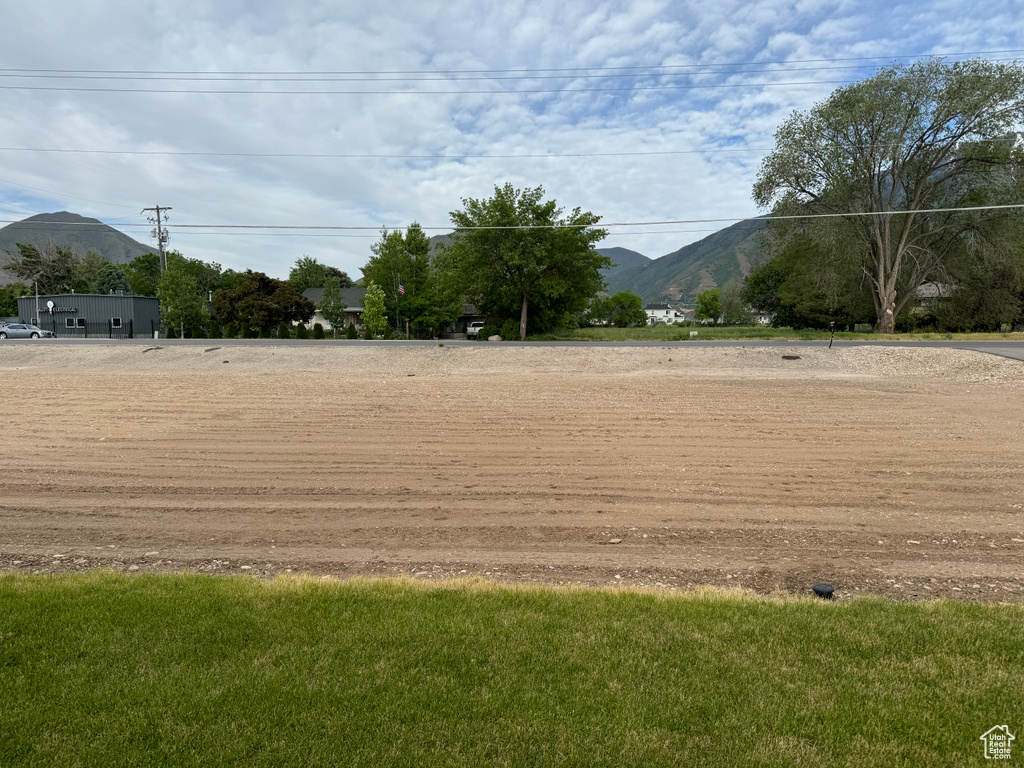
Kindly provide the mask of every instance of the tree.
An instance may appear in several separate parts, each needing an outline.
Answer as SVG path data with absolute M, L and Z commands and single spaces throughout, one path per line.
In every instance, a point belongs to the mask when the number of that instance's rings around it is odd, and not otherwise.
M 127 265 L 122 265 L 122 269 L 127 276 L 131 292 L 139 296 L 156 296 L 157 288 L 160 278 L 160 264 L 158 254 L 148 253 L 135 258 Z
M 773 225 L 782 230 L 812 237 L 821 245 L 855 261 L 871 287 L 879 332 L 892 333 L 896 317 L 922 281 L 936 274 L 961 238 L 986 221 L 987 216 L 951 210 L 998 198 L 1008 176 L 1001 171 L 1013 158 L 1012 142 L 1006 140 L 1008 131 L 1024 117 L 1024 67 L 975 59 L 948 64 L 933 60 L 910 65 L 885 68 L 870 78 L 838 90 L 808 113 L 795 113 L 776 132 L 776 147 L 763 163 L 753 190 L 755 201 L 777 214 L 858 214 L 831 219 L 802 219 Z
M 362 323 L 369 335 L 376 335 L 382 332 L 384 327 L 388 325 L 388 320 L 385 307 L 385 295 L 383 289 L 372 281 L 368 284 L 363 304 Z
M 716 288 L 704 291 L 697 295 L 695 313 L 695 318 L 701 320 L 710 320 L 716 323 L 721 315 L 721 290 Z
M 832 321 L 840 327 L 848 327 L 858 323 L 870 323 L 876 318 L 870 289 L 858 263 L 839 251 L 823 248 L 809 236 L 793 235 L 781 242 L 772 242 L 768 237 L 763 245 L 770 258 L 755 266 L 745 280 L 741 301 L 757 310 L 773 315 L 772 324 L 777 327 L 805 328 L 810 327 L 827 328 Z
M 595 227 L 600 217 L 576 208 L 567 218 L 554 201 L 542 201 L 544 188 L 517 190 L 510 184 L 495 188 L 493 197 L 487 200 L 463 199 L 463 210 L 450 213 L 456 229 L 452 245 L 446 251 L 446 263 L 460 275 L 468 298 L 487 315 L 503 320 L 518 314 L 520 339 L 525 339 L 531 311 L 536 317 L 535 327 L 553 327 L 567 315 L 581 313 L 594 295 L 605 286 L 599 270 L 610 266 L 611 260 L 594 250 L 594 245 L 606 236 L 607 231 Z
M 100 269 L 97 276 L 95 289 L 97 293 L 106 294 L 113 292 L 121 291 L 126 293 L 131 290 L 129 280 L 125 272 L 116 265 L 106 262 Z
M 307 288 L 323 288 L 328 277 L 338 278 L 340 287 L 353 287 L 354 283 L 346 273 L 334 267 L 323 265 L 315 259 L 305 255 L 296 260 L 295 265 L 290 271 L 288 280 L 297 293 L 302 294 Z
M 70 248 L 57 244 L 49 238 L 38 244 L 16 243 L 19 253 L 17 256 L 6 255 L 6 267 L 16 276 L 30 283 L 35 283 L 39 294 L 51 294 L 68 293 L 75 288 L 81 261 Z
M 248 338 L 261 332 L 265 334 L 283 322 L 309 322 L 315 311 L 315 305 L 296 292 L 290 283 L 272 278 L 263 273 L 247 271 L 232 279 L 234 287 L 217 289 L 213 294 L 213 309 L 216 322 L 224 326 L 233 321 L 238 324 L 244 337 Z
M 332 329 L 343 328 L 346 317 L 346 305 L 341 299 L 339 278 L 329 277 L 324 281 L 322 297 L 318 307 L 323 317 L 330 325 Z
M 621 328 L 647 325 L 647 314 L 643 309 L 641 297 L 627 290 L 616 293 L 607 299 L 605 310 L 612 324 Z
M 722 323 L 728 325 L 737 325 L 751 322 L 752 318 L 744 297 L 744 288 L 743 281 L 737 278 L 733 278 L 724 285 L 720 292 L 720 315 Z
M 191 273 L 185 260 L 178 254 L 173 252 L 167 254 L 166 268 L 158 284 L 157 297 L 160 301 L 162 321 L 172 328 L 176 327 L 180 329 L 180 338 L 185 338 L 186 326 L 194 332 L 205 324 L 209 318 L 205 297 L 200 291 L 195 277 Z
M 92 250 L 88 250 L 84 257 L 79 258 L 76 266 L 74 291 L 82 293 L 97 293 L 97 281 L 102 268 L 108 263 L 101 254 Z
M 31 291 L 30 286 L 20 283 L 11 283 L 4 286 L 0 287 L 0 317 L 18 317 L 19 313 L 17 303 L 17 298 L 28 295 Z
M 412 222 L 405 232 L 383 230 L 379 241 L 371 246 L 372 256 L 362 270 L 365 279 L 376 283 L 384 290 L 386 311 L 389 319 L 393 318 L 396 328 L 403 328 L 403 318 L 407 319 L 415 335 L 436 336 L 449 324 L 457 320 L 461 312 L 462 295 L 457 291 L 452 293 L 445 290 L 446 285 L 439 264 L 432 262 L 430 242 L 418 223 Z

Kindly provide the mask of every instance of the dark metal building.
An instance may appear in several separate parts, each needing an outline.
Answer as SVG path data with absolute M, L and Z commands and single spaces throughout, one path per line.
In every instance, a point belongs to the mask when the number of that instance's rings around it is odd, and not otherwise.
M 156 298 L 119 294 L 71 294 L 21 297 L 17 299 L 20 322 L 32 323 L 59 336 L 114 338 L 152 337 L 160 328 L 159 302 Z

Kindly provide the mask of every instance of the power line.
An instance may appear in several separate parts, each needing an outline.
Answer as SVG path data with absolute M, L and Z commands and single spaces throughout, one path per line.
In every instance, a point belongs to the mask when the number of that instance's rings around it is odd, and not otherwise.
M 229 157 L 293 159 L 397 159 L 420 160 L 507 159 L 548 159 L 571 158 L 663 156 L 709 154 L 729 154 L 753 152 L 772 152 L 772 147 L 713 147 L 679 150 L 642 150 L 615 152 L 524 153 L 502 154 L 478 154 L 472 153 L 439 155 L 421 154 L 357 153 L 220 152 L 177 150 L 119 150 L 75 148 L 29 147 L 0 147 L 0 151 L 70 154 L 126 155 L 137 156 Z M 987 139 L 988 143 L 1001 143 L 1016 142 L 1018 136 Z M 875 148 L 884 149 L 903 144 L 876 144 Z
M 53 153 L 122 155 L 155 156 L 228 157 L 300 159 L 408 159 L 431 160 L 488 159 L 541 159 L 603 157 L 659 156 L 716 153 L 771 152 L 771 148 L 713 148 L 686 150 L 660 150 L 619 152 L 563 153 L 483 154 L 460 154 L 438 155 L 366 153 L 267 153 L 155 150 L 116 150 L 60 148 L 0 147 L 0 151 Z
M 491 90 L 479 89 L 449 90 L 265 90 L 239 89 L 184 89 L 111 88 L 89 87 L 0 85 L 1 90 L 112 93 L 192 94 L 209 95 L 406 95 L 412 96 L 429 95 L 511 95 L 632 92 L 637 91 L 678 91 L 735 88 L 766 88 L 798 86 L 847 85 L 857 81 L 843 80 L 839 81 L 798 81 L 774 83 L 732 83 L 689 85 L 664 85 L 587 88 L 542 88 Z
M 738 222 L 765 222 L 783 220 L 912 215 L 921 215 L 933 213 L 966 212 L 1024 209 L 1024 203 L 1014 204 L 934 208 L 911 211 L 896 210 L 890 211 L 848 212 L 758 216 L 649 221 L 613 222 L 579 225 L 569 224 L 460 227 L 450 224 L 442 226 L 419 226 L 420 230 L 450 232 L 454 230 L 472 231 L 487 230 L 553 229 L 566 228 L 590 228 L 603 229 L 615 227 L 668 226 Z M 311 231 L 350 232 L 404 229 L 404 226 L 391 227 L 379 225 L 267 225 L 245 224 L 185 224 L 175 224 L 178 229 L 202 230 Z M 66 222 L 66 226 L 109 226 L 99 222 Z M 17 223 L 12 220 L 3 223 Z
M 1007 49 L 1001 50 L 923 54 L 903 54 L 855 57 L 734 62 L 717 62 L 701 64 L 654 64 L 619 66 L 597 66 L 553 68 L 473 69 L 451 70 L 331 70 L 303 72 L 296 70 L 261 71 L 251 70 L 204 71 L 200 70 L 119 70 L 0 68 L 0 73 L 26 73 L 128 75 L 262 75 L 266 76 L 281 75 L 357 75 L 508 74 L 632 71 L 643 69 L 692 69 L 710 66 L 738 66 L 800 64 L 910 60 L 1017 54 L 1024 54 L 1024 49 Z
M 448 82 L 566 80 L 597 79 L 702 77 L 711 75 L 772 74 L 845 70 L 861 70 L 877 65 L 869 64 L 855 65 L 745 69 L 705 69 L 689 72 L 652 71 L 655 67 L 636 72 L 598 73 L 579 72 L 564 74 L 538 74 L 524 75 L 488 74 L 467 76 L 463 73 L 444 74 L 438 73 L 415 73 L 402 77 L 371 74 L 361 75 L 337 75 L 310 73 L 295 73 L 286 75 L 253 73 L 244 75 L 213 73 L 178 75 L 158 73 L 108 74 L 88 74 L 84 73 L 56 74 L 27 72 L 7 73 L 0 71 L 0 77 L 34 79 L 75 80 L 112 80 L 127 81 L 222 82 L 312 83 L 321 82 L 405 82 L 412 83 L 441 81 Z M 989 61 L 1006 61 L 1010 59 L 989 59 Z

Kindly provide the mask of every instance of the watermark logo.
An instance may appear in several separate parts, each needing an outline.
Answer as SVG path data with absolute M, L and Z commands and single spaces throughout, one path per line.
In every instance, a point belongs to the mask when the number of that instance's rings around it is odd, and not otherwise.
M 1011 743 L 1015 738 L 1010 732 L 1007 725 L 999 725 L 991 728 L 979 738 L 985 742 L 984 751 L 985 759 L 1002 759 L 1007 760 L 1011 758 Z

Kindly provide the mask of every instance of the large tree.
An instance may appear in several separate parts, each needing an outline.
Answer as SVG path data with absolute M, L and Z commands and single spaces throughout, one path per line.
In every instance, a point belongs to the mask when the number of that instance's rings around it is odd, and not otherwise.
M 17 243 L 18 255 L 5 255 L 4 264 L 13 274 L 31 284 L 35 283 L 40 294 L 51 294 L 68 293 L 76 287 L 82 260 L 72 249 L 48 239 L 38 243 Z
M 262 331 L 266 333 L 284 323 L 295 321 L 306 323 L 311 319 L 315 311 L 315 305 L 296 292 L 290 282 L 274 279 L 261 272 L 248 271 L 230 277 L 233 287 L 217 289 L 213 294 L 213 310 L 215 321 L 222 326 L 234 321 L 249 334 Z
M 153 253 L 147 253 L 137 257 L 128 264 L 120 267 L 125 273 L 128 279 L 131 291 L 136 295 L 155 297 L 160 277 L 160 263 L 158 255 Z
M 485 200 L 463 199 L 463 209 L 450 214 L 457 231 L 446 255 L 449 264 L 461 275 L 467 296 L 483 313 L 496 319 L 508 319 L 518 313 L 520 338 L 525 339 L 531 311 L 546 325 L 553 326 L 567 316 L 581 313 L 594 295 L 605 286 L 599 269 L 611 266 L 611 259 L 596 252 L 594 247 L 608 232 L 595 226 L 600 217 L 576 208 L 567 217 L 553 200 L 543 201 L 543 187 L 521 190 L 507 184 L 495 188 L 493 197 Z
M 807 113 L 795 113 L 777 130 L 775 150 L 763 161 L 754 189 L 754 199 L 777 215 L 846 214 L 837 218 L 797 219 L 774 226 L 796 236 L 812 237 L 820 247 L 855 260 L 872 289 L 879 332 L 893 332 L 896 316 L 925 279 L 936 277 L 949 253 L 961 246 L 961 239 L 985 224 L 986 216 L 952 210 L 985 203 L 1007 202 L 1006 188 L 1012 176 L 1003 170 L 1013 159 L 1013 144 L 1007 134 L 1024 119 L 1024 67 L 978 60 L 951 63 L 932 60 L 908 66 L 886 67 L 870 78 L 840 89 Z

